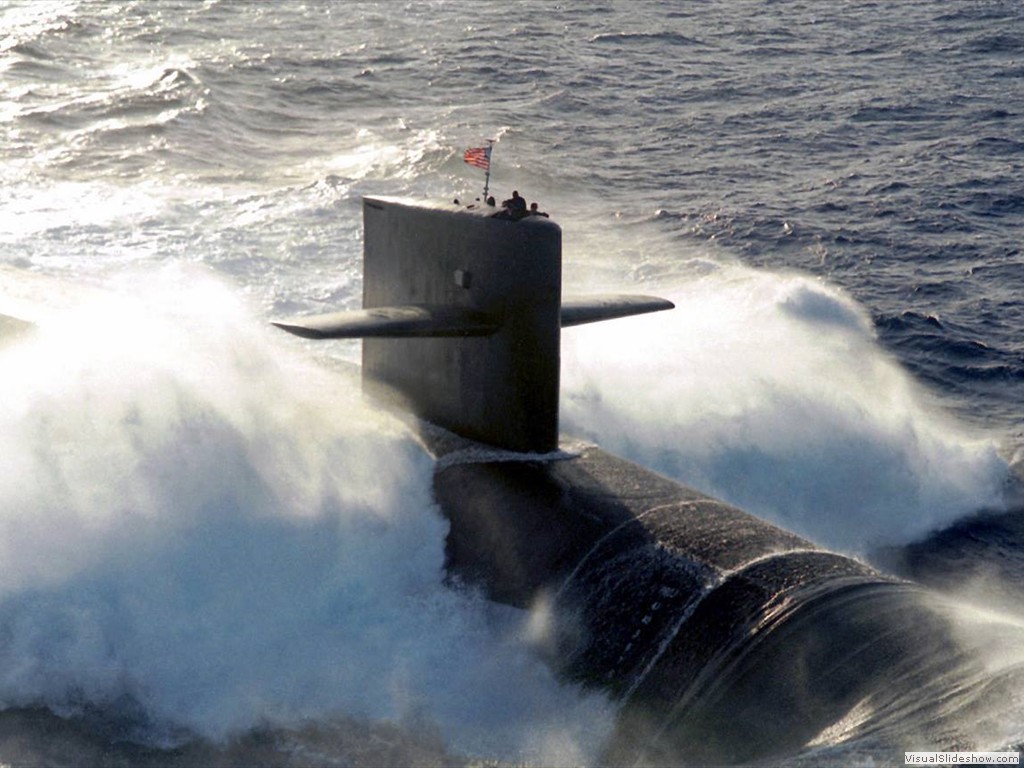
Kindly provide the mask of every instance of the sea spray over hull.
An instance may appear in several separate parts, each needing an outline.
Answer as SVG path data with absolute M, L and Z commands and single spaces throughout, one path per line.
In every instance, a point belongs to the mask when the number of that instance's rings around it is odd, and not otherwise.
M 297 363 L 233 309 L 228 296 L 187 275 L 160 291 L 135 290 L 142 302 L 102 298 L 6 345 L 5 409 L 4 439 L 68 482 L 41 484 L 27 518 L 24 475 L 4 487 L 10 529 L 39 534 L 22 545 L 21 581 L 8 556 L 0 615 L 9 635 L 0 732 L 10 736 L 2 755 L 58 763 L 61 751 L 138 764 L 184 765 L 209 756 L 227 764 L 306 764 L 311 744 L 336 757 L 391 738 L 396 750 L 371 752 L 380 761 L 404 764 L 417 755 L 448 762 L 433 745 L 442 737 L 450 751 L 498 753 L 498 723 L 533 731 L 527 711 L 550 729 L 559 717 L 599 722 L 576 752 L 524 751 L 520 761 L 587 763 L 606 735 L 607 712 L 570 688 L 519 698 L 501 687 L 532 688 L 541 679 L 526 659 L 474 617 L 479 607 L 460 590 L 439 589 L 445 556 L 453 579 L 477 584 L 498 600 L 533 609 L 532 641 L 564 677 L 612 693 L 622 704 L 609 762 L 668 762 L 684 754 L 722 761 L 871 739 L 888 753 L 908 746 L 1000 744 L 959 723 L 986 684 L 995 702 L 1013 677 L 985 678 L 955 645 L 941 613 L 922 603 L 917 590 L 591 446 L 564 444 L 559 459 L 502 453 L 427 432 L 437 465 L 375 417 L 337 403 L 346 382 Z M 61 540 L 32 525 L 55 515 L 57 502 L 72 502 L 64 530 L 83 517 L 116 530 L 120 540 L 83 536 Z M 400 719 L 412 712 L 440 725 L 440 738 L 405 724 L 396 735 L 375 718 Z M 414 509 L 409 493 L 428 505 L 430 474 L 451 526 Z M 343 505 L 310 516 L 348 470 Z M 386 498 L 373 495 L 383 472 L 398 484 Z M 107 497 L 81 478 L 113 477 Z M 131 496 L 150 517 L 147 524 L 122 503 Z M 350 456 L 372 449 L 380 459 L 353 465 Z M 502 754 L 517 755 L 515 733 L 507 735 Z M 926 707 L 913 699 L 921 691 L 942 706 Z M 315 475 L 327 484 L 320 489 L 306 484 Z M 79 496 L 54 494 L 82 486 Z M 88 401 L 90 418 L 75 417 Z
M 99 755 L 96 764 L 244 764 L 306 765 L 334 760 L 377 764 L 464 763 L 457 753 L 540 763 L 588 761 L 575 746 L 599 742 L 611 719 L 603 699 L 564 687 L 515 637 L 521 614 L 443 586 L 445 522 L 431 500 L 432 461 L 405 427 L 390 415 L 362 403 L 353 377 L 312 364 L 244 310 L 230 292 L 201 273 L 174 268 L 125 279 L 126 294 L 79 295 L 79 304 L 39 316 L 39 327 L 0 346 L 0 556 L 0 761 L 53 764 L 64 754 Z M 517 686 L 504 684 L 512 669 Z
M 446 541 L 446 568 L 455 579 L 481 588 L 490 599 L 535 611 L 534 640 L 561 676 L 607 692 L 624 703 L 616 735 L 604 757 L 615 764 L 688 760 L 720 763 L 792 755 L 834 727 L 858 706 L 871 707 L 889 676 L 904 669 L 917 675 L 930 657 L 954 658 L 951 634 L 940 616 L 917 601 L 912 590 L 847 557 L 821 551 L 808 541 L 593 447 L 556 451 L 560 330 L 574 323 L 561 295 L 561 229 L 551 220 L 518 219 L 490 209 L 403 199 L 364 199 L 364 308 L 274 322 L 297 336 L 319 339 L 365 337 L 362 374 L 372 393 L 387 399 L 382 386 L 398 392 L 397 407 L 424 420 L 424 439 L 438 458 L 433 492 L 451 525 Z M 782 298 L 788 319 L 832 325 L 849 353 L 870 348 L 870 325 L 856 307 L 805 284 Z M 658 331 L 640 332 L 634 324 L 626 337 L 638 346 L 665 343 Z M 634 296 L 624 306 L 672 309 L 668 300 Z M 919 625 L 938 640 L 922 660 Z M 618 392 L 631 402 L 636 388 L 626 384 Z M 670 394 L 672 376 L 653 377 Z M 582 304 L 599 310 L 605 303 L 584 300 Z M 942 743 L 941 736 L 927 735 L 926 744 Z M 592 319 L 619 317 L 598 311 Z
M 697 276 L 661 291 L 676 303 L 674 311 L 591 328 L 582 327 L 563 334 L 563 431 L 589 440 L 833 550 L 867 556 L 877 547 L 910 542 L 981 508 L 1003 508 L 1008 468 L 993 435 L 972 430 L 935 407 L 930 395 L 878 345 L 871 319 L 844 291 L 806 276 L 756 271 L 731 265 L 701 265 Z
M 874 714 L 846 727 L 846 735 L 883 728 L 887 717 L 941 678 L 946 701 L 973 688 L 980 672 L 954 641 L 948 620 L 915 587 L 882 575 L 857 561 L 819 550 L 805 540 L 591 446 L 547 457 L 482 452 L 429 429 L 428 438 L 440 455 L 433 488 L 451 525 L 446 548 L 449 571 L 459 580 L 478 586 L 491 598 L 534 609 L 534 640 L 553 666 L 567 678 L 606 690 L 622 702 L 616 733 L 603 758 L 608 764 L 729 763 L 791 755 L 817 740 L 830 743 L 828 734 L 859 708 Z M 934 747 L 969 743 L 975 737 L 951 727 L 947 711 L 916 718 L 917 738 Z M 937 675 L 936 659 L 958 674 Z M 896 738 L 907 738 L 904 720 Z M 907 746 L 882 741 L 891 750 Z

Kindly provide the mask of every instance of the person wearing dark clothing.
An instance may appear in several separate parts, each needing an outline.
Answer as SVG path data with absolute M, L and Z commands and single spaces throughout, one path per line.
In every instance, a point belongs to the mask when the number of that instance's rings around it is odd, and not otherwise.
M 527 206 L 525 199 L 520 196 L 517 190 L 514 190 L 510 199 L 503 201 L 503 206 L 509 209 L 514 214 L 526 214 Z
M 534 215 L 549 218 L 548 214 L 540 211 L 536 202 L 532 203 L 528 209 L 526 199 L 519 195 L 518 190 L 512 192 L 512 197 L 503 201 L 501 208 L 491 216 L 494 218 L 517 221 L 525 217 Z M 494 206 L 494 197 L 489 197 L 486 203 L 490 206 Z

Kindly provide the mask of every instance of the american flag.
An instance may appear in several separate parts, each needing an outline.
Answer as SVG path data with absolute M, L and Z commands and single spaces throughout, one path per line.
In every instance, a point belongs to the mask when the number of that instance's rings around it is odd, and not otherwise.
M 464 160 L 467 164 L 486 171 L 490 170 L 490 164 L 491 146 L 486 147 L 479 147 L 466 149 L 464 153 Z

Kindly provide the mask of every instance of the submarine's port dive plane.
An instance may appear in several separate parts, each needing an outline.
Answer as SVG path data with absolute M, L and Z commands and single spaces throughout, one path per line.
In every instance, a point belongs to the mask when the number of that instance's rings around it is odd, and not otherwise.
M 516 220 L 491 216 L 494 209 L 369 197 L 364 202 L 364 309 L 275 322 L 290 333 L 317 339 L 363 337 L 363 385 L 394 393 L 419 422 L 424 441 L 437 458 L 433 493 L 450 526 L 445 548 L 449 574 L 505 604 L 549 612 L 549 629 L 541 650 L 563 677 L 603 689 L 622 702 L 615 735 L 603 758 L 610 765 L 721 764 L 785 757 L 829 734 L 862 727 L 866 712 L 884 713 L 908 704 L 895 680 L 947 674 L 959 652 L 943 619 L 912 585 L 886 576 L 853 559 L 831 553 L 760 519 L 592 446 L 558 451 L 559 342 L 562 327 L 673 308 L 664 298 L 618 295 L 566 300 L 561 297 L 561 228 L 549 218 L 530 216 Z M 930 721 L 934 736 L 928 749 L 952 748 L 942 740 L 965 738 Z

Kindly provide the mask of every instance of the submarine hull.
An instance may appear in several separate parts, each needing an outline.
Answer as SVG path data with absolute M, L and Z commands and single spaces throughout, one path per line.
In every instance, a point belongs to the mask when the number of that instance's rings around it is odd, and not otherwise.
M 435 497 L 450 523 L 446 552 L 451 578 L 483 591 L 490 599 L 533 610 L 539 651 L 564 678 L 604 690 L 621 703 L 617 730 L 603 761 L 617 766 L 680 762 L 725 764 L 782 756 L 799 751 L 859 706 L 892 707 L 886 698 L 894 677 L 930 674 L 929 660 L 959 657 L 943 617 L 929 607 L 918 588 L 881 574 L 856 560 L 821 550 L 800 537 L 593 446 L 549 459 L 455 447 L 450 436 L 441 447 L 434 482 Z

